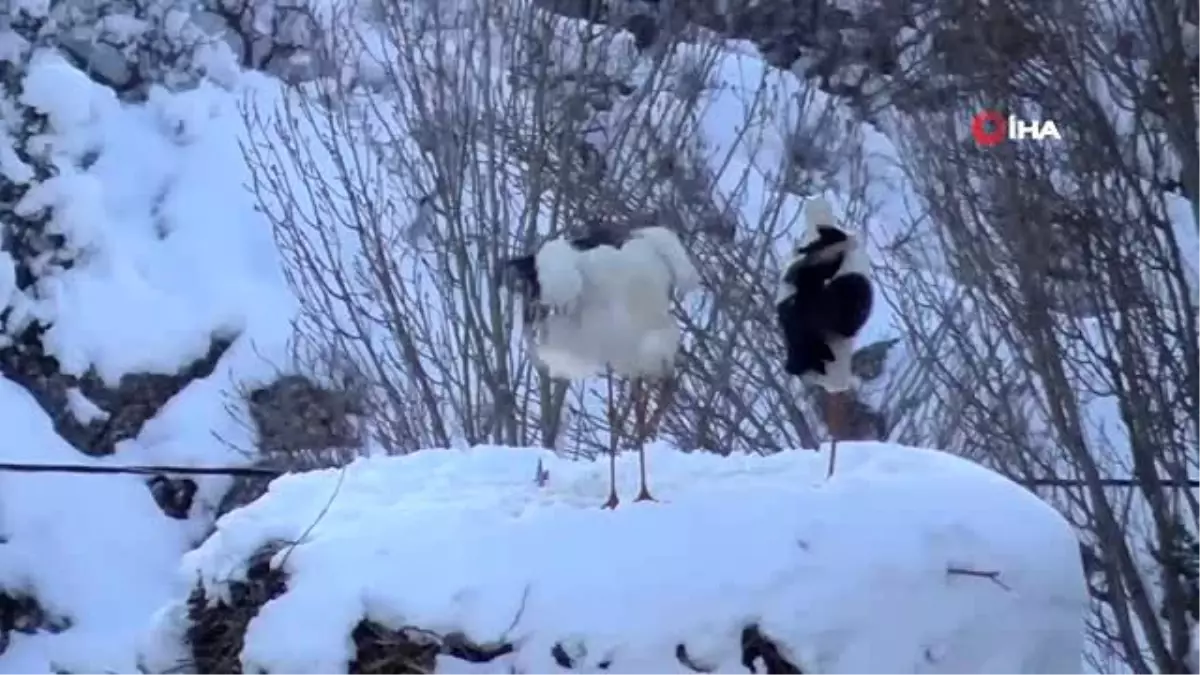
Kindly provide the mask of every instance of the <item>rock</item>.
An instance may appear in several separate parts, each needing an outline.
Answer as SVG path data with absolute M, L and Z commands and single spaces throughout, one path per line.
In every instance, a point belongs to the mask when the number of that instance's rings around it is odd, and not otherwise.
M 174 375 L 146 373 L 124 375 L 116 388 L 107 387 L 93 372 L 80 377 L 61 373 L 56 358 L 45 353 L 41 343 L 41 332 L 32 326 L 10 345 L 0 350 L 0 374 L 17 383 L 28 391 L 51 418 L 58 433 L 75 448 L 87 455 L 102 456 L 113 454 L 117 443 L 137 436 L 146 422 L 158 414 L 165 404 L 192 381 L 206 377 L 212 373 L 217 362 L 232 343 L 231 339 L 215 337 L 207 354 L 190 364 Z M 98 413 L 82 417 L 78 414 L 80 394 Z
M 230 584 L 230 599 L 210 603 L 201 587 L 195 588 L 188 602 L 188 641 L 197 673 L 242 673 L 241 655 L 247 626 L 264 604 L 284 594 L 287 589 L 287 579 L 280 570 L 271 566 L 271 560 L 286 548 L 282 543 L 261 549 L 254 557 L 245 580 Z M 355 653 L 346 670 L 352 674 L 435 673 L 438 656 L 447 656 L 471 663 L 488 663 L 515 651 L 511 642 L 477 643 L 458 632 L 443 635 L 415 626 L 392 628 L 365 618 L 351 632 Z M 773 641 L 762 632 L 757 624 L 749 624 L 741 631 L 742 662 L 751 673 L 800 673 L 804 672 L 787 659 Z M 570 650 L 560 642 L 551 648 L 552 659 L 565 670 L 586 666 L 572 652 L 586 652 L 585 644 L 572 645 Z M 685 644 L 676 646 L 675 657 L 682 665 L 695 672 L 708 673 L 716 670 L 699 663 L 690 656 Z M 600 661 L 599 670 L 604 670 L 607 664 Z
M 72 622 L 69 618 L 56 616 L 47 613 L 33 596 L 25 594 L 0 590 L 0 654 L 4 653 L 9 645 L 12 632 L 34 634 L 43 631 L 53 633 L 58 633 L 70 627 Z

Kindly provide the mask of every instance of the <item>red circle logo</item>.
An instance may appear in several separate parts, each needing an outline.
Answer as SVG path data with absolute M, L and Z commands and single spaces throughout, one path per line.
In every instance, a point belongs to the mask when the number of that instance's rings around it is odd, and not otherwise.
M 1007 123 L 1005 117 L 997 111 L 985 110 L 978 113 L 973 117 L 971 125 L 971 132 L 975 140 L 980 146 L 989 147 L 994 146 L 1004 141 L 1007 137 Z

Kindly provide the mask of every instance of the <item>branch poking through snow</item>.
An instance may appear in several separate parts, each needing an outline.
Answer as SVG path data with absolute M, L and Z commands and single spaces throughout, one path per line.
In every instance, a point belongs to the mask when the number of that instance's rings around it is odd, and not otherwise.
M 988 579 L 1005 590 L 1010 592 L 1012 589 L 1000 579 L 1000 571 L 984 571 L 952 566 L 948 566 L 946 569 L 947 576 L 968 576 Z

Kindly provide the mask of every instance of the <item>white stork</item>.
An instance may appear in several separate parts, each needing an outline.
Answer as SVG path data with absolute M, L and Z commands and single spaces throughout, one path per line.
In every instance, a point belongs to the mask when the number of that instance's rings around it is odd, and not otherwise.
M 605 232 L 574 239 L 558 238 L 545 243 L 536 253 L 508 261 L 523 295 L 525 324 L 537 359 L 554 378 L 584 379 L 608 370 L 632 379 L 639 456 L 640 490 L 636 501 L 653 500 L 647 487 L 644 445 L 647 436 L 655 430 L 647 428 L 647 379 L 657 385 L 659 398 L 652 427 L 656 427 L 673 397 L 673 371 L 681 333 L 670 311 L 673 294 L 683 295 L 699 286 L 699 274 L 678 237 L 665 227 L 644 227 L 622 234 Z M 618 503 L 615 475 L 615 445 L 610 453 L 610 495 L 604 506 L 613 509 Z M 611 378 L 607 403 L 610 433 L 617 433 Z

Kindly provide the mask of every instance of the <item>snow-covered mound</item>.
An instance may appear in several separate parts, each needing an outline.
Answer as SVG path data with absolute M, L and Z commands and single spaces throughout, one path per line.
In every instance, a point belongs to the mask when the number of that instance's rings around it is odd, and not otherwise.
M 636 459 L 622 457 L 618 475 L 626 501 L 614 511 L 599 508 L 607 492 L 607 463 L 568 461 L 542 451 L 496 447 L 421 452 L 407 457 L 363 459 L 345 468 L 283 477 L 258 501 L 219 520 L 216 533 L 184 558 L 183 571 L 190 595 L 160 612 L 145 654 L 145 666 L 159 672 L 187 662 L 205 614 L 256 597 L 245 588 L 266 566 L 248 575 L 250 562 L 270 550 L 277 577 L 270 592 L 256 593 L 262 607 L 235 639 L 243 672 L 366 672 L 363 635 L 405 628 L 493 647 L 491 662 L 471 665 L 445 654 L 463 652 L 443 645 L 435 667 L 441 672 L 561 672 L 565 669 L 616 672 L 745 672 L 747 655 L 761 673 L 764 660 L 812 672 L 1079 672 L 1086 596 L 1076 540 L 1064 519 L 1036 497 L 979 465 L 939 452 L 879 443 L 846 443 L 839 446 L 837 473 L 826 481 L 827 454 L 804 451 L 745 458 L 678 452 L 658 445 L 649 450 L 652 487 L 660 503 L 628 501 L 636 481 Z M 550 475 L 540 488 L 533 479 L 539 457 Z
M 227 465 L 250 461 L 234 448 L 253 446 L 253 433 L 233 415 L 238 387 L 269 380 L 277 371 L 267 359 L 281 357 L 288 332 L 291 300 L 278 269 L 277 255 L 244 187 L 246 173 L 237 141 L 244 125 L 236 107 L 243 89 L 227 91 L 207 83 L 179 93 L 154 86 L 143 103 L 126 103 L 50 49 L 34 51 L 27 64 L 0 63 L 20 76 L 0 97 L 0 185 L 8 199 L 0 241 L 0 462 L 98 465 Z M 150 614 L 170 599 L 179 559 L 210 527 L 212 510 L 230 483 L 225 477 L 197 479 L 194 503 L 169 517 L 142 476 L 0 473 L 0 672 L 133 672 L 138 642 Z M 16 35 L 6 23 L 0 34 L 0 61 L 15 58 Z M 39 607 L 34 618 L 14 618 L 13 600 Z

